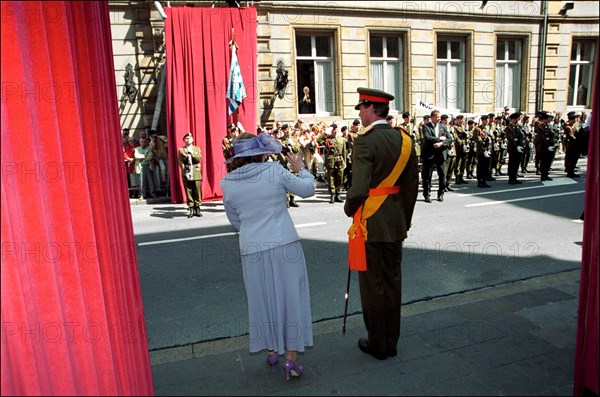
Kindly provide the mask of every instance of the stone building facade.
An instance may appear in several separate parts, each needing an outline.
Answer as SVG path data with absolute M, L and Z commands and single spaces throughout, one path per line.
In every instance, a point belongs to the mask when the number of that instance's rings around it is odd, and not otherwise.
M 421 104 L 427 104 L 456 113 L 497 113 L 505 106 L 531 114 L 540 109 L 565 113 L 570 110 L 589 111 L 591 105 L 592 77 L 599 33 L 598 2 L 522 1 L 501 2 L 487 1 L 371 1 L 367 2 L 341 1 L 284 2 L 280 1 L 241 2 L 241 6 L 251 3 L 257 8 L 258 92 L 257 120 L 263 125 L 272 125 L 274 121 L 293 122 L 299 118 L 349 122 L 356 117 L 356 88 L 362 86 L 384 89 L 396 95 L 391 114 L 408 111 L 417 117 L 429 111 Z M 151 125 L 157 113 L 160 126 L 164 126 L 164 111 L 155 112 L 160 82 L 161 63 L 164 59 L 163 22 L 152 1 L 110 2 L 116 73 L 119 95 L 123 92 L 125 67 L 129 63 L 133 66 L 139 94 L 133 104 L 119 97 L 122 125 L 139 130 Z M 189 5 L 210 7 L 229 6 L 226 1 L 162 1 L 163 7 Z M 278 68 L 287 70 L 289 79 L 284 95 L 277 95 L 276 81 Z M 309 90 L 312 107 L 301 107 L 305 85 Z

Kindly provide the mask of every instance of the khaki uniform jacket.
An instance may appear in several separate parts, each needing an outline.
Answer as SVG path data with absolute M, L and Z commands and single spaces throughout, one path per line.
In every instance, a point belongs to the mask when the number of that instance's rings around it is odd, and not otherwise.
M 187 148 L 184 146 L 178 150 L 178 160 L 182 175 L 183 181 L 201 181 L 202 179 L 201 164 L 202 156 L 200 148 L 196 146 L 192 146 L 192 165 L 193 179 L 187 179 L 186 174 L 188 165 L 187 152 Z
M 358 136 L 354 144 L 352 158 L 353 184 L 347 193 L 344 209 L 346 215 L 351 217 L 365 201 L 369 195 L 369 189 L 377 187 L 392 171 L 401 153 L 403 139 L 410 139 L 407 135 L 401 134 L 386 123 L 374 125 L 368 133 Z M 413 149 L 404 170 L 395 184 L 400 186 L 400 193 L 388 196 L 376 213 L 367 220 L 367 242 L 398 242 L 404 240 L 410 227 L 418 192 L 418 166 L 416 154 Z

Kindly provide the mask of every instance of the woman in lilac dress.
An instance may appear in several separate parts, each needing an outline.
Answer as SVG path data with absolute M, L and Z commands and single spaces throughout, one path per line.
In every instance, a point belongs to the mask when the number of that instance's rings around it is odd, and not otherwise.
M 283 365 L 287 381 L 292 376 L 301 376 L 303 367 L 297 363 L 297 352 L 304 352 L 306 346 L 312 346 L 313 342 L 309 287 L 304 254 L 298 235 L 287 208 L 287 192 L 305 198 L 314 195 L 314 176 L 307 171 L 300 155 L 291 153 L 286 154 L 292 173 L 278 162 L 266 162 L 268 153 L 281 153 L 282 147 L 278 140 L 264 132 L 258 135 L 243 133 L 233 142 L 234 156 L 227 161 L 229 172 L 221 181 L 225 211 L 230 222 L 239 233 L 239 242 L 249 314 L 249 351 L 252 353 L 267 349 L 267 363 L 275 368 L 280 354 L 284 355 L 285 361 Z

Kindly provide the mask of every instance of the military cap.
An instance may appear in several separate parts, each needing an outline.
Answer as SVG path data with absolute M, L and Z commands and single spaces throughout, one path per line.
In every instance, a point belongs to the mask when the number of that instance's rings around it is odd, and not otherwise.
M 191 132 L 187 132 L 187 133 L 183 135 L 183 140 L 185 140 L 185 138 L 189 136 L 193 138 L 193 134 L 192 136 Z
M 518 119 L 520 117 L 522 113 L 520 112 L 515 112 L 509 115 L 509 119 Z
M 482 120 L 486 120 L 488 119 L 488 115 L 484 115 L 486 114 L 482 115 L 481 115 L 480 119 Z
M 408 112 L 403 112 L 402 114 L 402 118 L 405 118 L 410 117 L 410 113 Z
M 423 117 L 424 121 L 425 119 L 429 119 L 430 117 L 430 115 L 428 114 L 427 114 L 423 115 Z
M 359 103 L 355 106 L 355 110 L 359 110 L 360 105 L 363 104 L 373 103 L 390 104 L 388 103 L 396 97 L 383 91 L 375 89 L 363 87 L 358 87 L 357 91 L 359 95 Z
M 440 118 L 442 120 L 448 119 L 450 117 L 446 114 L 442 114 Z
M 337 129 L 338 128 L 337 124 L 334 123 L 329 126 L 333 129 Z
M 466 123 L 471 124 L 475 123 L 474 119 L 468 119 L 468 122 Z
M 571 117 L 572 116 L 576 117 L 576 113 L 575 111 L 571 111 L 567 113 L 567 117 Z
M 289 128 L 288 124 L 283 124 L 281 128 L 282 129 L 284 129 Z
M 456 116 L 455 119 L 464 119 L 464 115 L 460 114 Z
M 488 118 L 492 118 L 495 117 L 495 113 L 491 112 L 489 113 L 488 114 Z
M 360 124 L 360 120 L 359 119 L 355 119 L 352 124 L 354 125 L 358 125 Z
M 346 126 L 342 126 L 341 129 L 342 132 L 346 131 L 348 127 Z
M 390 120 L 394 118 L 394 116 L 390 115 L 389 114 L 386 118 L 386 120 Z
M 121 130 L 124 132 L 128 132 L 131 130 L 129 128 L 125 127 Z
M 494 119 L 496 120 L 503 119 L 503 116 L 499 115 L 497 116 L 495 116 Z
M 232 122 L 233 123 L 229 123 L 228 126 L 228 128 L 233 128 L 237 126 Z
M 538 117 L 540 120 L 544 120 L 549 118 L 552 117 L 548 112 L 542 110 L 538 112 Z

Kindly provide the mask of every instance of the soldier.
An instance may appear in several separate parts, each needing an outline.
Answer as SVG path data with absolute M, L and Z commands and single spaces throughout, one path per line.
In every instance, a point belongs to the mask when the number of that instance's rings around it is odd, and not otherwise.
M 525 143 L 524 152 L 522 156 L 521 165 L 521 173 L 527 173 L 532 172 L 527 169 L 527 165 L 528 165 L 531 158 L 531 154 L 534 146 L 533 143 L 533 134 L 530 127 L 529 122 L 529 116 L 524 115 L 523 119 L 523 123 L 522 123 L 525 134 Z
M 343 180 L 343 175 L 346 164 L 346 158 L 347 154 L 346 141 L 341 135 L 336 124 L 332 124 L 328 129 L 319 136 L 318 140 L 319 144 L 324 145 L 325 149 L 325 167 L 327 172 L 328 188 L 330 199 L 329 203 L 339 202 L 340 203 L 344 201 L 339 197 Z
M 573 127 L 576 121 L 576 115 L 569 111 L 567 124 L 565 126 L 565 170 L 567 174 L 567 177 L 575 178 L 581 176 L 576 174 L 575 173 L 575 169 L 578 159 L 579 155 L 579 151 L 578 142 L 577 143 L 575 132 Z
M 489 173 L 491 158 L 491 140 L 488 133 L 490 131 L 490 127 L 487 123 L 488 119 L 488 115 L 481 115 L 481 126 L 474 129 L 473 134 L 476 143 L 477 163 L 476 174 L 479 188 L 483 188 L 492 187 L 487 182 L 490 178 Z
M 286 143 L 287 147 L 291 150 L 292 153 L 298 154 L 302 154 L 302 148 L 300 142 L 300 129 L 295 128 L 292 133 L 292 134 L 288 136 Z M 295 196 L 292 192 L 288 192 L 288 207 L 300 207 L 295 201 Z
M 468 144 L 468 136 L 464 128 L 464 116 L 460 114 L 455 117 L 453 130 L 454 148 L 456 155 L 456 164 L 454 170 L 456 184 L 468 184 L 469 182 L 464 180 L 463 174 L 464 175 L 467 159 L 469 149 Z
M 454 172 L 456 165 L 456 153 L 454 147 L 454 143 L 448 147 L 447 151 L 446 168 L 445 177 L 446 175 L 445 192 L 451 191 L 455 190 L 449 186 L 450 185 Z M 446 126 L 449 134 L 454 141 L 454 135 L 452 127 L 448 125 L 448 121 L 449 117 L 447 114 L 443 114 L 440 118 L 440 123 Z
M 222 150 L 225 160 L 229 159 L 229 158 L 233 157 L 234 153 L 232 141 L 240 134 L 238 130 L 234 123 L 230 123 L 228 127 L 227 134 L 222 140 Z
M 491 140 L 492 148 L 491 155 L 490 174 L 493 174 L 494 176 L 498 176 L 501 165 L 499 162 L 500 152 L 500 146 L 502 139 L 502 135 L 503 130 L 502 123 L 502 116 L 496 116 L 492 119 L 494 124 L 491 124 Z
M 508 168 L 509 184 L 521 184 L 522 182 L 517 180 L 518 172 L 521 156 L 523 152 L 525 143 L 525 135 L 518 123 L 521 116 L 521 112 L 514 112 L 509 117 L 509 124 L 505 129 L 507 144 L 507 149 L 509 157 L 508 164 Z
M 477 149 L 475 135 L 478 131 L 478 127 L 474 120 L 470 119 L 467 124 L 468 146 L 469 148 L 467 156 L 466 168 L 467 174 L 467 179 L 473 179 L 475 178 L 473 174 L 474 173 L 477 161 Z
M 364 88 L 357 88 L 360 95 L 359 103 L 355 108 L 366 127 L 356 139 L 354 150 L 354 170 L 355 182 L 348 193 L 344 209 L 347 216 L 352 217 L 360 211 L 366 222 L 367 237 L 363 247 L 366 252 L 366 269 L 359 271 L 359 279 L 363 318 L 368 333 L 367 337 L 359 339 L 358 346 L 361 351 L 381 360 L 397 356 L 397 345 L 401 331 L 402 245 L 410 227 L 418 191 L 418 169 L 415 156 L 411 149 L 411 143 L 405 134 L 399 134 L 387 125 L 384 120 L 389 110 L 389 103 L 394 97 L 382 91 Z M 382 181 L 391 179 L 391 184 L 381 185 Z M 366 213 L 373 214 L 366 219 Z
M 360 127 L 360 119 L 355 119 L 350 127 L 350 129 L 347 135 L 347 162 L 345 170 L 345 176 L 346 190 L 350 190 L 352 183 L 352 161 L 353 145 Z
M 193 145 L 194 140 L 191 132 L 187 132 L 183 137 L 185 145 L 178 150 L 178 157 L 183 183 L 186 191 L 188 211 L 188 219 L 194 216 L 201 217 L 200 207 L 201 203 L 201 184 L 202 176 L 201 167 L 202 153 L 198 146 Z
M 539 147 L 541 181 L 549 181 L 553 179 L 549 177 L 550 166 L 555 152 L 556 144 L 554 132 L 549 128 L 548 123 L 552 117 L 545 111 L 540 111 L 539 116 L 539 121 L 535 131 L 535 138 L 537 141 L 537 147 Z

